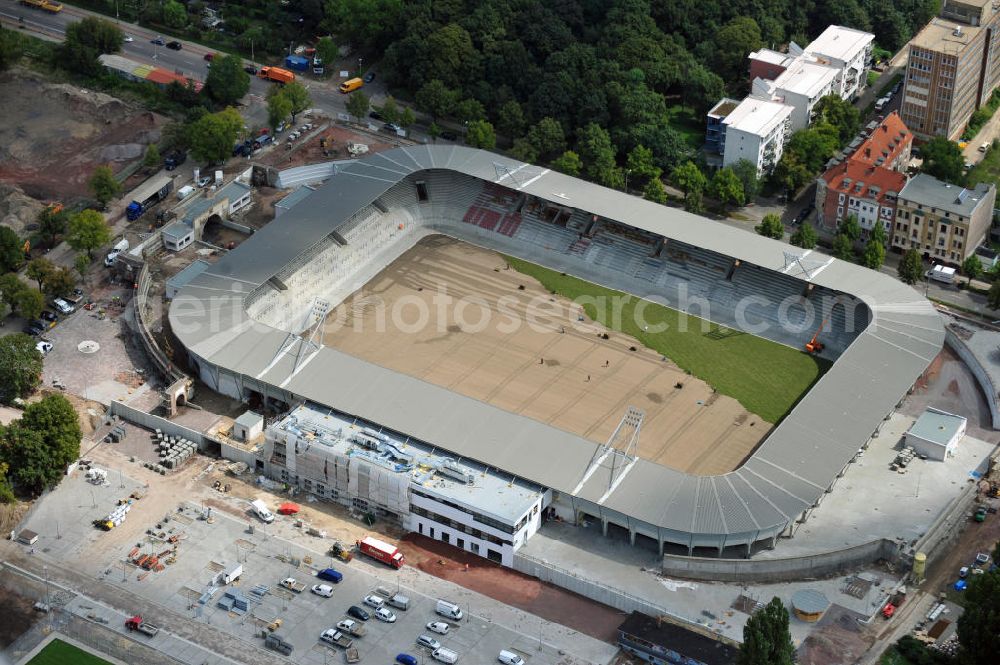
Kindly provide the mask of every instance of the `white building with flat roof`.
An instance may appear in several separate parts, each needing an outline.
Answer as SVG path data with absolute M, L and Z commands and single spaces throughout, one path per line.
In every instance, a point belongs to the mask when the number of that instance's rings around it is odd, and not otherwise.
M 791 115 L 791 132 L 797 131 L 805 128 L 810 124 L 813 107 L 822 97 L 838 91 L 837 85 L 839 70 L 834 67 L 800 58 L 791 65 L 774 81 L 766 84 L 773 100 L 782 102 L 794 109 Z M 761 89 L 760 80 L 754 82 L 755 91 Z
M 846 27 L 831 25 L 816 39 L 806 47 L 805 53 L 820 62 L 838 69 L 836 84 L 836 91 L 844 100 L 852 100 L 864 88 L 872 56 L 874 34 Z
M 744 158 L 756 165 L 759 176 L 770 172 L 781 157 L 785 143 L 790 135 L 790 125 L 793 107 L 777 102 L 748 96 L 722 121 L 725 126 L 725 140 L 723 158 L 723 166 L 730 166 Z

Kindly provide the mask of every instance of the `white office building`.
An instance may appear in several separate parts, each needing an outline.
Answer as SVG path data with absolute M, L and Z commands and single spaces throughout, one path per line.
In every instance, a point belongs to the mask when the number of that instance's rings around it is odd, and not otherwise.
M 865 86 L 872 56 L 874 34 L 845 27 L 831 25 L 815 40 L 806 47 L 805 54 L 837 70 L 834 90 L 842 99 L 853 100 Z
M 781 157 L 785 143 L 790 135 L 791 117 L 794 109 L 790 106 L 777 102 L 753 97 L 747 97 L 721 121 L 725 126 L 725 145 L 723 157 L 723 166 L 730 166 L 743 159 L 747 160 L 756 165 L 759 176 L 770 172 Z
M 344 505 L 355 513 L 393 522 L 407 529 L 510 567 L 515 553 L 539 529 L 543 512 L 553 499 L 551 491 L 467 459 L 456 459 L 432 446 L 320 406 L 308 403 L 293 408 L 289 413 L 266 428 L 264 445 L 252 451 L 254 458 L 243 460 L 275 480 L 291 484 L 317 497 Z

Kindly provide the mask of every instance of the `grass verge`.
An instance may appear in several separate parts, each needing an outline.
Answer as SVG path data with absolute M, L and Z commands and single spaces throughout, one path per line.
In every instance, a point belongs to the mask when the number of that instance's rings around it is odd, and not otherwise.
M 703 319 L 509 256 L 504 257 L 514 269 L 537 280 L 548 290 L 580 303 L 590 318 L 612 329 L 632 336 L 645 346 L 667 357 L 684 370 L 707 383 L 720 393 L 735 398 L 748 410 L 770 423 L 778 423 L 830 366 L 829 362 L 781 344 L 709 322 Z M 658 324 L 666 324 L 665 331 L 656 333 L 646 332 L 639 323 L 643 321 L 655 330 Z
M 674 105 L 667 108 L 667 124 L 681 135 L 689 146 L 695 149 L 700 149 L 705 141 L 705 124 L 704 119 L 698 116 L 692 109 L 678 105 Z
M 29 661 L 27 665 L 110 665 L 109 662 L 79 648 L 55 638 Z

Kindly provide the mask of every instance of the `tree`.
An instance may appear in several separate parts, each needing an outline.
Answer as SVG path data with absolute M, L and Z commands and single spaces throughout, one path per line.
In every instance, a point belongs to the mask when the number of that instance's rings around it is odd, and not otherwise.
M 174 28 L 182 28 L 186 25 L 188 20 L 187 13 L 185 6 L 175 0 L 167 0 L 162 9 L 162 15 L 164 23 L 168 26 Z
M 689 161 L 674 168 L 670 175 L 670 179 L 671 183 L 683 191 L 685 195 L 685 200 L 694 192 L 701 194 L 707 185 L 707 179 L 698 167 L 692 162 Z
M 759 234 L 766 237 L 777 239 L 782 239 L 785 231 L 784 226 L 779 216 L 773 213 L 769 213 L 764 215 L 761 223 L 755 227 L 755 231 Z
M 56 267 L 46 281 L 45 290 L 46 294 L 52 297 L 63 297 L 70 294 L 76 285 L 76 280 L 71 269 L 64 267 Z
M 41 433 L 24 427 L 18 420 L 0 432 L 0 453 L 9 467 L 9 478 L 17 486 L 24 491 L 34 495 L 40 494 L 47 487 L 55 484 L 63 474 L 54 464 L 53 459 L 44 443 Z
M 964 593 L 965 607 L 964 611 L 958 619 L 957 631 L 960 647 L 960 662 L 976 665 L 995 662 L 1000 649 L 1000 570 L 993 570 L 983 574 L 970 576 L 968 586 Z
M 684 200 L 684 209 L 689 212 L 699 214 L 704 211 L 703 198 L 702 191 L 700 190 L 693 190 L 687 193 Z
M 291 104 L 291 108 L 292 122 L 295 123 L 296 115 L 308 109 L 312 102 L 311 97 L 308 91 L 299 81 L 294 81 L 285 85 L 282 89 L 280 94 L 286 97 Z
M 63 55 L 61 62 L 77 71 L 89 75 L 98 75 L 101 71 L 101 67 L 97 59 L 99 55 L 116 53 L 121 50 L 123 36 L 121 30 L 112 22 L 94 17 L 89 17 L 67 26 L 64 41 L 62 47 Z
M 759 26 L 754 19 L 746 16 L 740 16 L 731 20 L 718 30 L 715 39 L 714 57 L 715 63 L 715 71 L 724 81 L 737 82 L 733 87 L 738 88 L 744 87 L 748 83 L 745 65 L 747 55 L 762 46 L 762 39 Z
M 904 253 L 897 270 L 899 279 L 905 283 L 911 285 L 916 283 L 924 277 L 924 272 L 921 255 L 915 249 L 911 249 Z
M 40 385 L 42 369 L 42 357 L 35 347 L 35 341 L 23 332 L 0 337 L 0 403 L 9 404 L 16 398 L 25 399 Z
M 812 249 L 816 247 L 818 240 L 818 235 L 810 223 L 803 223 L 792 235 L 790 239 L 792 244 L 805 249 Z
M 61 471 L 79 457 L 82 434 L 79 423 L 79 417 L 72 405 L 63 395 L 53 394 L 27 406 L 20 421 L 23 426 L 40 433 L 45 444 L 49 449 L 56 467 Z
M 25 273 L 28 278 L 36 281 L 38 285 L 38 291 L 42 292 L 46 283 L 52 276 L 56 269 L 56 266 L 46 258 L 40 257 L 30 261 L 26 269 Z
M 743 639 L 737 660 L 737 665 L 793 665 L 794 649 L 789 630 L 789 616 L 780 599 L 775 597 L 763 608 L 752 615 L 744 626 Z
M 961 267 L 963 273 L 967 276 L 969 285 L 971 285 L 971 281 L 979 277 L 983 272 L 983 266 L 978 256 L 974 254 L 972 254 L 964 260 Z
M 856 107 L 836 94 L 829 94 L 819 100 L 813 108 L 813 123 L 826 123 L 836 128 L 841 144 L 847 143 L 857 134 L 860 124 L 860 113 Z
M 229 107 L 223 111 L 205 115 L 190 125 L 188 133 L 192 152 L 199 161 L 214 163 L 224 162 L 231 155 L 233 147 L 243 127 L 243 119 L 235 109 Z
M 850 213 L 846 218 L 841 221 L 838 227 L 838 234 L 846 235 L 853 243 L 861 238 L 861 227 L 856 215 Z
M 740 159 L 730 168 L 736 176 L 741 182 L 744 194 L 744 200 L 748 203 L 754 201 L 760 190 L 760 182 L 756 165 L 746 159 Z
M 581 159 L 577 153 L 571 150 L 566 150 L 562 155 L 551 162 L 551 167 L 555 170 L 570 176 L 578 176 L 582 170 L 583 166 Z
M 250 85 L 250 76 L 243 68 L 242 60 L 238 57 L 233 55 L 226 55 L 221 58 L 217 57 L 212 61 L 205 84 L 205 91 L 213 100 L 222 105 L 233 105 L 248 93 Z
M 330 67 L 339 57 L 339 50 L 335 42 L 329 37 L 321 37 L 316 44 L 316 56 L 323 62 L 326 67 Z
M 451 113 L 458 100 L 458 93 L 450 89 L 439 79 L 432 79 L 422 86 L 417 92 L 415 98 L 416 105 L 419 110 L 428 114 L 435 120 Z
M 14 494 L 8 477 L 9 467 L 7 463 L 0 461 L 0 503 L 7 504 L 15 502 L 16 498 Z
M 291 101 L 286 97 L 280 93 L 280 89 L 276 87 L 272 87 L 267 94 L 268 120 L 269 125 L 274 128 L 288 118 L 291 113 Z M 351 97 L 348 101 L 349 105 L 354 96 L 353 93 Z M 351 108 L 348 108 L 349 113 Z
M 831 124 L 819 122 L 806 129 L 797 131 L 790 138 L 783 156 L 793 157 L 803 164 L 811 175 L 820 171 L 839 148 L 841 144 L 838 129 Z
M 487 116 L 485 108 L 482 103 L 475 99 L 471 98 L 466 98 L 459 102 L 455 107 L 454 114 L 457 120 L 463 123 L 486 119 Z
M 987 295 L 987 302 L 989 307 L 995 310 L 1000 308 L 1000 279 L 992 283 Z
M 15 292 L 12 308 L 24 319 L 34 319 L 39 317 L 44 307 L 44 299 L 43 294 L 33 289 L 24 286 L 20 291 Z
M 388 97 L 380 110 L 380 114 L 385 122 L 394 124 L 398 122 L 399 108 L 394 98 Z
M 466 143 L 473 147 L 491 150 L 495 148 L 496 144 L 496 137 L 493 125 L 489 122 L 485 120 L 480 120 L 469 123 L 465 139 Z
M 108 165 L 97 166 L 88 182 L 88 186 L 91 192 L 103 209 L 109 201 L 121 194 L 122 187 L 115 177 L 113 172 Z
M 23 263 L 24 257 L 24 246 L 22 241 L 14 231 L 9 227 L 5 225 L 0 225 L 0 272 L 6 273 L 15 270 Z
M 862 257 L 863 264 L 870 269 L 877 270 L 883 265 L 886 253 L 887 238 L 882 222 L 876 221 L 867 241 Z
M 777 165 L 772 177 L 774 182 L 781 185 L 785 189 L 788 194 L 792 194 L 800 189 L 812 178 L 812 174 L 804 163 L 795 155 L 786 151 L 782 156 Z
M 399 116 L 398 123 L 403 129 L 411 127 L 416 123 L 416 118 L 412 109 L 408 106 L 403 108 Z
M 62 206 L 50 206 L 43 209 L 39 214 L 37 220 L 39 228 L 39 234 L 42 240 L 47 246 L 51 248 L 55 246 L 59 237 L 66 232 L 68 221 L 68 214 Z
M 158 148 L 155 144 L 150 144 L 147 148 L 142 165 L 147 168 L 156 168 L 160 165 L 162 158 Z
M 942 136 L 935 136 L 922 146 L 920 153 L 923 159 L 922 172 L 952 184 L 960 185 L 964 183 L 964 155 L 956 143 Z
M 745 200 L 742 184 L 734 172 L 729 168 L 720 168 L 714 175 L 709 187 L 709 191 L 712 197 L 719 201 L 724 205 L 730 204 L 737 205 L 742 205 Z
M 615 159 L 616 150 L 607 131 L 596 123 L 590 123 L 578 132 L 577 149 L 583 164 L 585 175 L 604 186 L 618 189 L 624 186 L 624 175 L 622 171 L 617 165 Z
M 837 258 L 846 261 L 854 261 L 854 244 L 850 237 L 843 233 L 838 233 L 835 237 L 832 246 L 833 255 Z
M 632 176 L 642 179 L 658 179 L 662 173 L 662 169 L 655 164 L 653 155 L 651 150 L 640 144 L 634 147 L 628 154 L 626 162 L 626 167 Z
M 565 133 L 562 126 L 555 118 L 545 117 L 529 129 L 526 139 L 534 148 L 541 160 L 546 161 L 566 150 Z
M 91 264 L 89 258 L 84 254 L 78 254 L 74 260 L 74 267 L 82 279 L 85 278 L 87 272 Z
M 520 136 L 524 131 L 526 123 L 525 115 L 521 106 L 516 100 L 509 100 L 500 107 L 497 116 L 497 128 L 500 133 L 508 137 Z
M 23 49 L 18 35 L 12 30 L 6 30 L 0 26 L 0 71 L 6 70 L 19 60 L 23 53 Z
M 92 259 L 94 250 L 109 243 L 112 238 L 111 230 L 103 216 L 97 211 L 89 209 L 75 214 L 70 217 L 66 242 L 74 249 L 87 252 L 88 258 Z M 232 140 L 229 145 L 231 150 Z
M 346 109 L 351 116 L 355 117 L 358 122 L 367 117 L 370 109 L 370 101 L 367 95 L 359 90 L 350 95 L 345 105 Z
M 669 200 L 668 195 L 661 179 L 657 177 L 649 180 L 643 192 L 643 198 L 652 202 L 662 204 L 666 204 Z

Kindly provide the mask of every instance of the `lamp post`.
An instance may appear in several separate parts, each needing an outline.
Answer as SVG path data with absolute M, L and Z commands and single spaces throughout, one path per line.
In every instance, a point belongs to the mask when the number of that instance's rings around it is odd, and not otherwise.
M 358 61 L 358 67 L 357 71 L 359 76 L 361 75 L 362 69 L 363 58 L 359 56 Z

